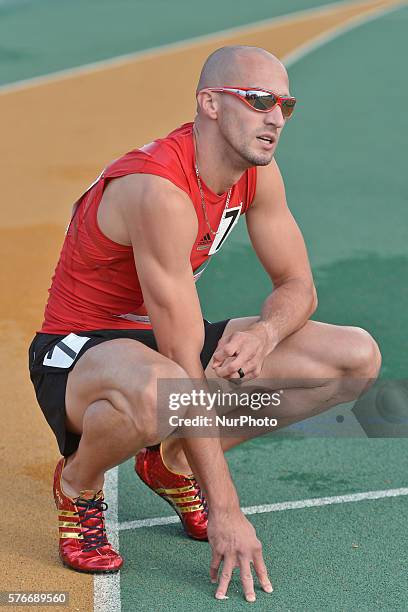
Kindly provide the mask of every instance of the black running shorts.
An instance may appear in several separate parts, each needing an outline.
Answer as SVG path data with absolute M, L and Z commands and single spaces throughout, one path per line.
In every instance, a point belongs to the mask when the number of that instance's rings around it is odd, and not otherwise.
M 141 342 L 153 350 L 158 350 L 152 330 L 94 330 L 61 335 L 37 333 L 32 342 L 29 349 L 29 363 L 30 377 L 35 389 L 37 400 L 48 423 L 55 434 L 61 454 L 67 457 L 75 451 L 79 445 L 80 436 L 66 430 L 65 417 L 65 397 L 68 375 L 80 357 L 90 348 L 99 344 L 113 339 L 124 338 L 130 338 Z M 204 319 L 205 333 L 205 340 L 201 356 L 201 362 L 205 370 L 229 320 L 210 323 Z

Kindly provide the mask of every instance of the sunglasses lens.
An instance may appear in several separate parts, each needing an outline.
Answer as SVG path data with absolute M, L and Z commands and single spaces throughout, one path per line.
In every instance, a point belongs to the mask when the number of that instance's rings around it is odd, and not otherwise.
M 271 92 L 252 91 L 248 91 L 245 97 L 246 101 L 256 110 L 265 112 L 270 110 L 278 103 L 278 98 Z M 281 98 L 280 106 L 281 104 L 282 113 L 285 118 L 289 118 L 293 113 L 296 102 L 296 98 Z
M 288 99 L 283 99 L 281 105 L 282 113 L 285 118 L 290 118 L 293 113 L 295 107 L 296 101 L 294 98 L 286 98 Z
M 273 94 L 265 92 L 248 92 L 246 96 L 245 96 L 247 101 L 253 108 L 257 110 L 264 111 L 271 109 L 277 102 L 277 98 Z

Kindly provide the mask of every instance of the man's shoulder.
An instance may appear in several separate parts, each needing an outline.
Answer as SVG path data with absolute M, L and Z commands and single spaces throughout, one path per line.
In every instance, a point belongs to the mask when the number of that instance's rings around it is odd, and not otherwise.
M 125 200 L 131 203 L 137 201 L 151 201 L 164 200 L 174 197 L 181 197 L 184 199 L 188 199 L 184 191 L 167 178 L 161 175 L 147 172 L 142 173 L 128 174 L 113 183 L 111 187 L 115 189 L 116 194 L 121 196 L 121 200 Z
M 139 185 L 154 186 L 160 180 L 142 178 L 147 176 L 153 177 L 160 177 L 186 193 L 190 192 L 193 152 L 192 135 L 192 124 L 185 124 L 164 138 L 160 138 L 137 149 L 130 151 L 120 158 L 109 164 L 104 173 L 105 179 L 122 178 L 121 185 L 131 185 L 133 189 Z
M 259 205 L 260 202 L 264 200 L 270 203 L 279 193 L 280 197 L 284 196 L 284 182 L 278 165 L 274 157 L 269 165 L 260 167 L 257 168 L 256 189 L 256 194 L 254 200 L 254 205 Z
M 122 177 L 108 184 L 103 196 L 98 212 L 98 223 L 101 230 L 107 237 L 114 241 L 127 246 L 140 242 L 140 232 L 147 233 L 151 232 L 153 227 L 164 229 L 171 227 L 174 223 L 187 227 L 193 227 L 196 221 L 193 212 L 194 210 L 187 195 L 169 181 L 159 176 L 144 174 L 130 174 Z
M 166 162 L 174 155 L 178 156 L 181 162 L 183 156 L 188 156 L 193 149 L 193 125 L 191 122 L 182 125 L 172 131 L 164 137 L 159 137 L 152 141 L 130 152 L 130 156 L 139 154 L 154 158 L 158 161 L 162 161 Z

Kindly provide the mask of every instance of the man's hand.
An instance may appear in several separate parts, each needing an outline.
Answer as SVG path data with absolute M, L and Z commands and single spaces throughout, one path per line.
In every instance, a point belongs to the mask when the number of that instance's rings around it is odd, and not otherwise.
M 218 514 L 214 517 L 210 514 L 208 525 L 208 537 L 212 550 L 212 558 L 210 566 L 210 577 L 212 582 L 218 582 L 218 587 L 214 596 L 218 599 L 225 599 L 234 568 L 239 567 L 241 580 L 245 597 L 248 602 L 254 602 L 256 599 L 251 568 L 252 563 L 261 586 L 265 592 L 270 594 L 273 590 L 263 558 L 262 546 L 256 535 L 254 528 L 241 511 L 237 510 L 233 515 L 229 513 Z
M 271 336 L 270 329 L 261 321 L 244 331 L 240 331 L 234 332 L 228 336 L 221 338 L 215 351 L 213 357 L 212 365 L 218 377 L 229 379 L 240 379 L 238 370 L 242 369 L 245 376 L 245 380 L 250 380 L 260 376 L 264 360 L 269 353 L 275 348 L 276 342 Z

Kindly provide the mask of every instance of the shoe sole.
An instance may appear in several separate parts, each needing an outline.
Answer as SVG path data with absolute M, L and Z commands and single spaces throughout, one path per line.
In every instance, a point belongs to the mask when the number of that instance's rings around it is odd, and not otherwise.
M 208 538 L 200 538 L 189 534 L 186 530 L 183 521 L 179 512 L 173 504 L 165 497 L 156 492 L 154 488 L 144 481 L 142 477 L 140 476 L 136 470 L 135 469 L 135 473 L 144 484 L 146 486 L 169 505 L 177 515 L 179 518 L 183 528 L 183 530 L 186 536 L 196 541 L 208 541 Z
M 122 567 L 122 565 L 120 568 L 112 570 L 88 570 L 76 568 L 68 564 L 60 557 L 60 559 L 64 567 L 73 571 L 75 571 L 79 573 L 94 574 L 109 574 L 118 573 Z

